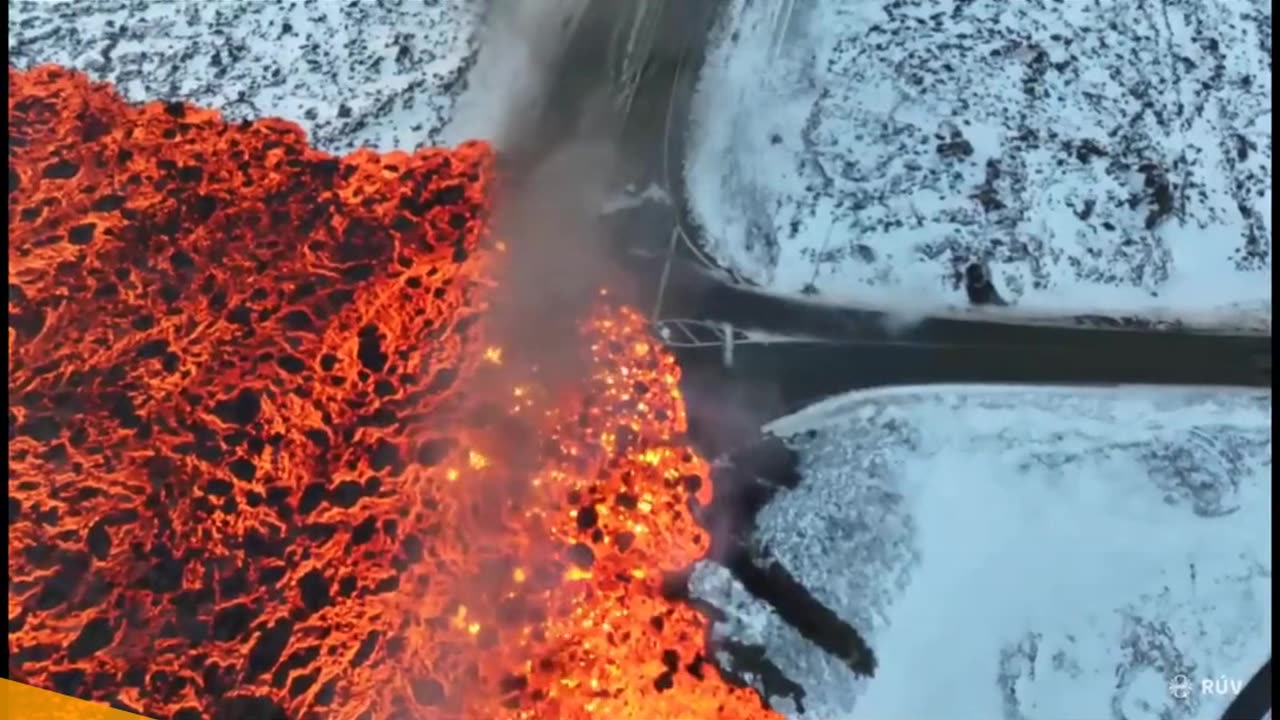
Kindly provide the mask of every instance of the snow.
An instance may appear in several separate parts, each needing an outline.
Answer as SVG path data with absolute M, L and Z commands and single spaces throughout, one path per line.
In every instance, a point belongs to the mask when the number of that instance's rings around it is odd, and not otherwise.
M 927 386 L 857 392 L 819 404 L 767 428 L 788 440 L 800 454 L 803 481 L 765 506 L 753 541 L 756 556 L 777 561 L 870 642 L 880 664 L 873 679 L 860 678 L 797 634 L 716 565 L 702 565 L 692 581 L 695 595 L 731 612 L 714 633 L 765 647 L 771 661 L 806 690 L 801 713 L 792 698 L 773 698 L 793 718 L 842 720 L 934 716 L 944 707 L 949 717 L 1032 720 L 1072 717 L 1180 720 L 1219 717 L 1231 693 L 1202 692 L 1204 680 L 1242 686 L 1271 654 L 1271 403 L 1269 391 L 1212 388 L 971 386 Z M 1182 699 L 1169 689 L 1182 678 L 1195 689 Z
M 246 0 L 94 0 L 90 2 L 55 2 L 48 0 L 9 0 L 9 63 L 21 68 L 51 62 L 87 72 L 92 78 L 113 82 L 129 100 L 180 99 L 219 109 L 232 120 L 277 116 L 299 123 L 318 147 L 340 154 L 365 145 L 384 152 L 439 143 L 478 52 L 478 32 L 483 20 L 484 4 L 468 0 L 438 0 L 434 2 L 337 2 L 330 0 L 297 0 L 287 3 Z
M 975 0 L 789 0 L 770 3 L 728 0 L 693 95 L 685 173 L 692 219 L 716 262 L 768 291 L 879 309 L 909 309 L 937 315 L 971 314 L 960 277 L 970 262 L 985 263 L 1007 307 L 984 309 L 985 314 L 1058 318 L 1086 314 L 1142 318 L 1208 328 L 1270 331 L 1271 191 L 1271 0 L 1172 0 L 1156 5 L 1142 3 Z

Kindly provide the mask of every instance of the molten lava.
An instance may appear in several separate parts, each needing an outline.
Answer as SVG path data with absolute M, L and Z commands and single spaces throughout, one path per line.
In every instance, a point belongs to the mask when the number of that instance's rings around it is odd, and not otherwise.
M 492 169 L 486 146 L 335 158 L 309 148 L 298 127 L 275 119 L 229 125 L 215 112 L 170 102 L 133 106 L 77 73 L 46 67 L 10 73 L 9 308 L 10 678 L 162 718 L 369 718 L 694 719 L 770 717 L 751 693 L 724 683 L 703 657 L 704 618 L 664 596 L 663 574 L 703 555 L 708 540 L 687 509 L 691 498 L 708 501 L 707 464 L 686 447 L 677 368 L 633 311 L 602 308 L 582 325 L 588 375 L 575 390 L 549 397 L 516 349 L 487 344 L 483 319 L 490 242 L 483 228 Z

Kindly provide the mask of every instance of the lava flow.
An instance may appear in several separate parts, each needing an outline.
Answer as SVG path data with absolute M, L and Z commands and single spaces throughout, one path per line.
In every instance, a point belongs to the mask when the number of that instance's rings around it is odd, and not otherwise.
M 708 502 L 707 465 L 686 446 L 677 368 L 636 313 L 604 305 L 583 321 L 582 348 L 589 371 L 577 388 L 548 397 L 534 375 L 523 385 L 518 349 L 489 346 L 484 330 L 488 260 L 501 246 L 484 231 L 493 167 L 487 146 L 335 158 L 309 148 L 299 127 L 277 120 L 229 124 L 218 113 L 175 103 L 126 104 L 111 88 L 55 66 L 9 72 L 10 181 L 9 198 L 9 677 L 159 718 L 482 718 L 666 720 L 771 717 L 753 693 L 727 684 L 703 657 L 705 621 L 690 608 L 666 598 L 662 574 L 697 560 L 709 542 L 687 509 L 691 498 Z

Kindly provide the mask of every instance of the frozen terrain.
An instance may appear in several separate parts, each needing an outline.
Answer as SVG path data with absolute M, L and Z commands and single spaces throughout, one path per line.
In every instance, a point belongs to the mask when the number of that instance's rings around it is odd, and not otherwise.
M 742 278 L 778 293 L 810 295 L 819 300 L 934 314 L 970 312 L 962 277 L 967 266 L 986 267 L 1004 304 L 982 309 L 984 316 L 1035 319 L 1092 314 L 1224 329 L 1270 330 L 1271 209 L 1271 0 L 1167 0 L 1161 3 L 1036 0 L 803 0 L 728 0 L 695 91 L 685 171 L 691 214 L 712 257 Z
M 339 2 L 335 0 L 218 0 L 212 3 L 189 0 L 10 0 L 8 22 L 10 63 L 23 68 L 44 63 L 56 63 L 86 72 L 96 79 L 113 82 L 129 100 L 182 99 L 218 109 L 234 119 L 280 116 L 299 123 L 317 146 L 332 152 L 345 152 L 363 145 L 384 151 L 420 147 L 440 140 L 478 54 L 478 38 L 486 3 L 469 0 Z
M 860 678 L 807 641 L 750 596 L 719 566 L 703 565 L 694 575 L 694 594 L 730 612 L 712 632 L 767 649 L 768 660 L 804 689 L 804 696 L 771 698 L 794 719 L 846 720 L 940 716 L 989 720 L 1056 720 L 1061 718 L 1217 720 L 1235 688 L 1243 685 L 1271 654 L 1271 402 L 1269 390 L 935 386 L 861 392 L 826 402 L 772 424 L 800 452 L 802 482 L 764 507 L 754 539 L 756 555 L 779 563 L 868 640 L 879 662 L 873 679 Z M 1201 692 L 1206 678 L 1227 690 Z M 1169 691 L 1188 682 L 1194 692 Z

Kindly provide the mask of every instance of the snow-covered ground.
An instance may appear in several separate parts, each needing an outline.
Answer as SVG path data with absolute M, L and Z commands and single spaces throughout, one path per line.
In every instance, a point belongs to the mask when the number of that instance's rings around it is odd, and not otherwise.
M 694 575 L 694 593 L 731 613 L 713 632 L 766 648 L 770 661 L 805 690 L 802 713 L 789 698 L 773 698 L 792 718 L 844 720 L 946 716 L 976 720 L 1057 720 L 1061 718 L 1217 720 L 1231 696 L 1271 655 L 1271 400 L 1269 391 L 1206 389 L 938 386 L 863 391 L 822 403 L 769 427 L 798 449 L 803 481 L 765 506 L 755 538 L 757 554 L 779 563 L 868 640 L 879 662 L 873 679 L 857 678 L 750 597 L 722 568 L 704 563 Z
M 777 0 L 728 0 L 695 91 L 685 170 L 692 216 L 717 262 L 770 291 L 877 308 L 1037 319 L 1085 314 L 1130 317 L 1223 329 L 1270 330 L 1271 206 L 1271 0 L 1167 0 L 1161 3 L 1039 0 Z M 1007 307 L 970 310 L 961 279 L 970 263 L 985 263 Z
M 318 147 L 339 154 L 363 146 L 385 151 L 484 139 L 500 147 L 537 113 L 559 56 L 589 0 L 379 0 L 344 2 L 337 0 L 220 0 L 211 3 L 192 0 L 9 0 L 9 62 L 20 68 L 53 62 L 114 83 L 129 100 L 183 99 L 222 111 L 230 119 L 281 117 L 300 124 Z
M 112 81 L 129 100 L 184 99 L 219 110 L 234 120 L 278 115 L 302 125 L 316 146 L 339 154 L 364 145 L 380 150 L 411 149 L 440 141 L 476 59 L 486 3 L 469 0 L 438 0 L 431 2 L 339 2 L 335 0 L 294 0 L 287 2 L 256 0 L 86 0 L 82 1 L 10 0 L 8 22 L 10 63 L 22 68 L 52 62 L 89 73 L 95 79 Z

